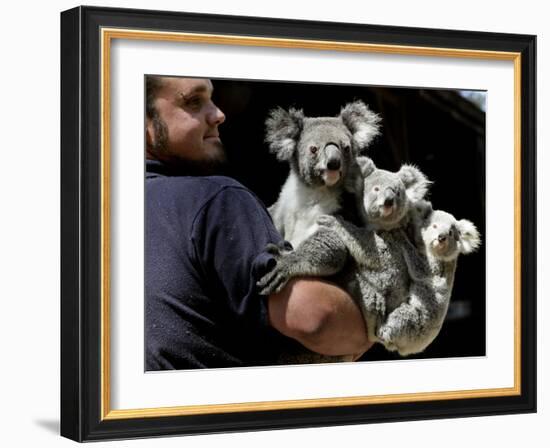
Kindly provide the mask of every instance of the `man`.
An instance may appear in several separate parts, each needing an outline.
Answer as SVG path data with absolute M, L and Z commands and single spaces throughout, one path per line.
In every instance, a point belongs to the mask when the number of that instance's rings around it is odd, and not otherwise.
M 145 240 L 146 348 L 146 370 L 263 365 L 274 364 L 284 345 L 293 340 L 316 352 L 329 355 L 361 354 L 370 347 L 361 313 L 348 294 L 334 285 L 317 279 L 298 279 L 291 282 L 279 293 L 266 298 L 257 294 L 256 283 L 275 261 L 264 250 L 268 243 L 282 243 L 265 208 L 251 192 L 234 180 L 220 176 L 213 176 L 226 160 L 218 129 L 226 118 L 212 101 L 213 83 L 205 79 L 147 77 L 146 109 L 146 236 Z

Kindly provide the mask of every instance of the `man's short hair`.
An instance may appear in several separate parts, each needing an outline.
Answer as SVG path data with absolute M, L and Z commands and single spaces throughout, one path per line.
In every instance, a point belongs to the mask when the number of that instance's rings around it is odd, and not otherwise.
M 155 105 L 156 95 L 162 86 L 163 78 L 159 76 L 146 76 L 146 117 L 152 121 L 155 137 L 153 146 L 147 149 L 156 152 L 162 152 L 166 147 L 168 136 L 168 129 L 164 121 L 160 117 Z
M 154 104 L 156 96 L 161 87 L 163 82 L 162 77 L 158 76 L 154 76 L 148 75 L 146 78 L 146 116 L 151 119 L 155 119 L 157 112 Z

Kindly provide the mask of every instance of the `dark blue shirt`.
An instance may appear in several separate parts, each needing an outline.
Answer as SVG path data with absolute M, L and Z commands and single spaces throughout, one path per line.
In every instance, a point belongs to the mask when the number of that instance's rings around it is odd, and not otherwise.
M 219 176 L 197 177 L 177 175 L 158 162 L 148 161 L 146 174 L 145 219 L 145 324 L 146 370 L 153 370 L 262 365 L 275 363 L 283 337 L 268 325 L 266 298 L 257 294 L 256 281 L 267 271 L 274 261 L 264 250 L 268 243 L 277 243 L 281 240 L 265 208 L 256 196 L 235 180 Z

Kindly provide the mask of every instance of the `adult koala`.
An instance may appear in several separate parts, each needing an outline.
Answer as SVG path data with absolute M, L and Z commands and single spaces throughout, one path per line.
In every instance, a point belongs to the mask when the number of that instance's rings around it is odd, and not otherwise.
M 279 198 L 269 209 L 276 228 L 286 240 L 296 247 L 316 230 L 318 217 L 324 214 L 333 214 L 341 210 L 341 197 L 344 190 L 355 192 L 355 182 L 359 179 L 360 175 L 355 159 L 369 144 L 379 132 L 380 117 L 373 112 L 361 101 L 355 101 L 344 106 L 337 117 L 305 117 L 302 110 L 291 109 L 287 111 L 281 108 L 272 111 L 266 122 L 266 139 L 272 153 L 276 154 L 278 160 L 288 162 L 290 166 L 290 173 L 283 186 Z
M 429 284 L 430 270 L 420 253 L 412 246 L 405 232 L 405 226 L 409 223 L 411 211 L 425 196 L 430 182 L 416 167 L 405 165 L 396 173 L 377 169 L 370 159 L 362 156 L 359 160 L 363 176 L 363 193 L 360 203 L 365 223 L 364 227 L 358 227 L 340 218 L 326 215 L 318 218 L 319 229 L 294 251 L 281 252 L 275 245 L 268 248 L 278 261 L 273 270 L 262 278 L 258 284 L 262 289 L 260 294 L 269 294 L 279 291 L 290 278 L 298 276 L 331 276 L 336 283 L 344 287 L 354 298 L 362 310 L 366 322 L 370 340 L 381 342 L 390 350 L 399 350 L 403 355 L 407 352 L 396 346 L 385 331 L 388 316 L 401 305 L 407 302 L 412 282 L 421 296 L 434 294 Z

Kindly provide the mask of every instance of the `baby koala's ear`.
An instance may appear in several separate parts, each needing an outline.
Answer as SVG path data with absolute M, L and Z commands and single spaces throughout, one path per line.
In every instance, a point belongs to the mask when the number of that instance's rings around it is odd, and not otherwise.
M 423 199 L 415 203 L 412 210 L 416 219 L 422 222 L 429 218 L 433 211 L 433 207 L 431 202 Z
M 373 161 L 369 157 L 363 156 L 359 156 L 355 158 L 359 166 L 362 177 L 366 177 L 376 170 L 376 167 Z
M 430 222 L 430 217 L 433 212 L 432 202 L 422 199 L 411 206 L 410 211 L 411 220 L 408 227 L 412 239 L 415 243 L 417 247 L 424 247 L 424 244 L 422 234 L 422 230 L 428 226 Z
M 459 238 L 458 243 L 460 252 L 464 254 L 468 254 L 478 249 L 481 243 L 480 235 L 477 229 L 474 224 L 470 220 L 463 219 L 457 222 L 457 228 L 459 232 Z
M 357 156 L 351 161 L 348 173 L 345 177 L 344 187 L 346 191 L 358 195 L 363 195 L 364 179 L 377 169 L 376 167 L 371 159 L 365 156 Z
M 295 151 L 298 139 L 303 127 L 304 115 L 302 110 L 297 110 L 292 108 L 287 111 L 279 107 L 279 108 L 272 110 L 266 121 L 266 134 L 265 141 L 269 144 L 270 152 L 274 153 L 279 161 L 287 161 L 291 159 Z
M 381 119 L 379 115 L 374 113 L 366 104 L 359 100 L 346 105 L 341 109 L 340 116 L 345 126 L 351 131 L 356 150 L 360 153 L 366 148 L 379 133 L 380 123 Z
M 397 174 L 405 185 L 407 197 L 411 202 L 415 203 L 423 199 L 427 192 L 431 183 L 423 173 L 417 168 L 411 165 L 403 165 L 397 173 Z

